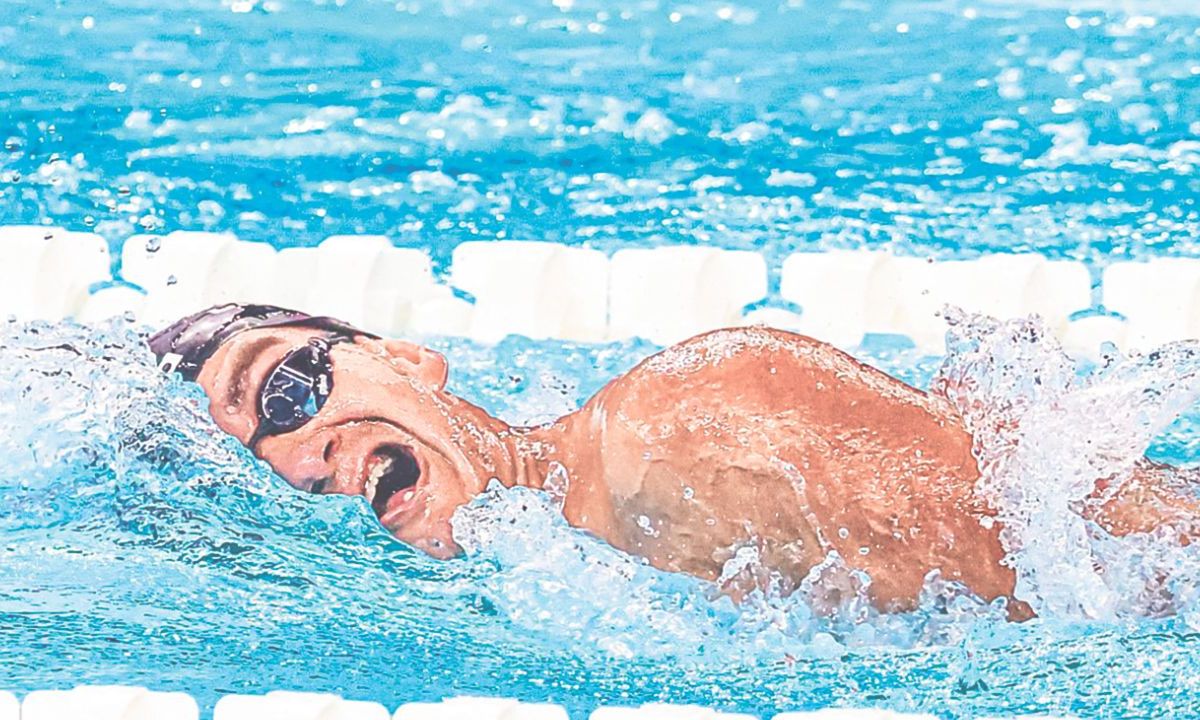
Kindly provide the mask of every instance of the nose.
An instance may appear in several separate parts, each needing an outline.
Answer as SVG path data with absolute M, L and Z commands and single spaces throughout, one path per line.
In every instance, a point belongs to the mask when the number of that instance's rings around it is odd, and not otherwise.
M 305 428 L 292 433 L 266 438 L 259 444 L 258 455 L 269 463 L 276 473 L 298 490 L 318 494 L 330 494 L 349 491 L 340 490 L 336 465 L 337 453 L 337 443 L 334 435 L 325 433 L 304 437 Z

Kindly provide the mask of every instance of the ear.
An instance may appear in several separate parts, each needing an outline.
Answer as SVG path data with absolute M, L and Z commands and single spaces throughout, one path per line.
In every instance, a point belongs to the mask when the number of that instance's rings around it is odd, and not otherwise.
M 437 352 L 411 342 L 402 340 L 385 340 L 384 346 L 392 357 L 409 373 L 425 384 L 439 390 L 443 389 L 446 383 L 448 374 L 448 365 L 444 356 Z

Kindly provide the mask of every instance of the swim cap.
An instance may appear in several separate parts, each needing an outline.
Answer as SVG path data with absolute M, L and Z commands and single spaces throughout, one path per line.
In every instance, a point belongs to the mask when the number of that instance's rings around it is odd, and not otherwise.
M 183 318 L 150 337 L 149 345 L 164 373 L 179 372 L 185 380 L 194 381 L 203 365 L 226 340 L 243 331 L 261 328 L 287 326 L 312 327 L 353 336 L 379 337 L 358 329 L 347 323 L 327 316 L 312 316 L 306 313 L 270 305 L 230 303 L 211 307 Z

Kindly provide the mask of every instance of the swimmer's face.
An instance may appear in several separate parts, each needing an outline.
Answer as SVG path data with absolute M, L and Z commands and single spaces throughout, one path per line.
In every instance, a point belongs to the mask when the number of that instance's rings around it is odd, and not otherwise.
M 332 389 L 321 408 L 305 423 L 292 431 L 264 436 L 250 448 L 290 484 L 303 491 L 365 496 L 383 525 L 396 537 L 436 557 L 447 558 L 460 551 L 451 536 L 449 519 L 455 510 L 483 491 L 491 474 L 486 451 L 475 428 L 489 421 L 482 411 L 444 392 L 447 364 L 442 355 L 409 342 L 363 338 L 333 344 L 330 351 Z M 244 331 L 231 338 L 204 364 L 197 379 L 210 399 L 210 411 L 219 427 L 249 446 L 260 424 L 260 393 L 268 378 L 290 352 L 305 347 L 314 337 L 327 337 L 322 331 L 299 327 L 278 327 Z

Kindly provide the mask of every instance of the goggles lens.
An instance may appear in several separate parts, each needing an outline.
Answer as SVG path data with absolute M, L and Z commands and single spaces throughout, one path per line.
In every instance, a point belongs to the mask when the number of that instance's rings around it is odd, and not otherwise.
M 305 347 L 296 349 L 283 358 L 267 378 L 262 388 L 259 399 L 259 427 L 256 435 L 262 437 L 292 432 L 307 423 L 323 406 L 332 390 L 332 367 L 330 361 L 331 342 L 324 339 L 314 338 Z M 348 337 L 334 341 L 347 341 Z

